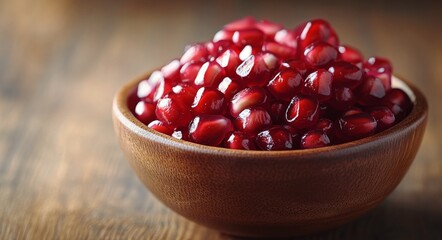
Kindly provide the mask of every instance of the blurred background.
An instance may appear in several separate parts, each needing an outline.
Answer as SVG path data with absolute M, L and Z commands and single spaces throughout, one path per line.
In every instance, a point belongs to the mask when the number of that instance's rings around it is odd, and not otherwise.
M 114 238 L 193 239 L 221 239 L 230 238 L 186 220 L 167 209 L 152 196 L 138 180 L 124 159 L 116 141 L 111 120 L 111 105 L 113 95 L 122 84 L 181 55 L 185 45 L 195 42 L 210 40 L 215 32 L 227 22 L 249 15 L 282 23 L 291 28 L 308 19 L 321 18 L 329 20 L 339 34 L 341 41 L 358 47 L 367 57 L 373 55 L 389 58 L 393 63 L 394 71 L 417 85 L 426 95 L 430 105 L 429 123 L 423 143 L 412 167 L 400 185 L 381 206 L 364 217 L 337 230 L 308 237 L 314 239 L 442 239 L 442 154 L 440 137 L 442 133 L 442 106 L 442 1 L 257 1 L 130 1 L 18 0 L 0 0 L 0 239 L 44 239 L 57 238 L 80 239 Z

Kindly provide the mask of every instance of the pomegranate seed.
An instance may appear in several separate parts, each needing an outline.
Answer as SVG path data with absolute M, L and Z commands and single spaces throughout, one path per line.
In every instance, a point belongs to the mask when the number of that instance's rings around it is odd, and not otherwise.
M 308 46 L 307 47 L 304 52 L 304 57 L 306 62 L 311 66 L 315 68 L 323 66 L 331 63 L 335 61 L 337 61 L 336 60 L 338 56 L 338 52 L 336 48 L 329 44 L 325 42 L 315 42 Z
M 227 139 L 224 145 L 226 148 L 235 149 L 250 150 L 254 150 L 257 148 L 254 141 L 251 137 L 244 133 L 238 131 L 231 133 L 231 134 Z
M 348 116 L 360 113 L 364 113 L 363 112 L 361 109 L 354 107 L 346 111 L 343 115 L 344 116 Z
M 362 83 L 362 79 L 363 73 L 361 69 L 354 65 L 350 63 L 340 61 L 342 62 L 336 62 L 328 69 L 333 75 L 334 86 L 341 86 L 348 87 L 352 89 L 354 89 Z
M 287 104 L 278 102 L 271 104 L 269 109 L 268 109 L 270 116 L 271 114 L 272 122 L 275 124 L 281 124 L 285 122 L 285 117 L 284 119 L 285 112 L 287 108 Z
M 166 81 L 168 80 L 166 78 L 165 80 L 160 82 L 156 89 L 153 97 L 153 101 L 156 102 L 161 98 L 168 93 L 172 91 L 173 85 L 174 84 L 170 81 Z
M 226 40 L 227 41 L 231 41 L 234 33 L 234 31 L 232 31 L 221 29 L 223 30 L 220 30 L 215 34 L 213 38 L 213 42 L 217 42 Z
M 387 72 L 392 72 L 392 67 L 391 63 L 387 60 L 383 58 L 377 57 L 371 57 L 366 60 L 363 65 L 367 72 L 376 72 L 380 73 Z
M 163 74 L 159 71 L 154 71 L 149 77 L 148 79 L 144 80 L 143 80 L 138 84 L 137 93 L 138 98 L 142 99 L 146 99 L 150 101 L 153 101 L 154 96 L 158 88 L 165 80 Z
M 303 129 L 313 127 L 317 122 L 319 118 L 319 104 L 318 100 L 314 97 L 300 96 L 295 96 L 291 101 L 287 109 L 286 114 L 286 121 L 293 127 L 297 129 Z
M 389 91 L 383 100 L 382 103 L 386 106 L 392 111 L 395 116 L 396 120 L 396 122 L 398 122 L 405 118 L 411 111 L 413 107 L 413 103 L 409 97 L 403 90 L 394 88 Z
M 199 70 L 201 69 L 202 63 L 200 62 L 188 62 L 181 67 L 180 72 L 181 81 L 184 82 L 194 82 L 195 79 L 198 74 Z
M 242 81 L 248 86 L 264 86 L 270 79 L 274 72 L 278 67 L 279 59 L 271 53 L 261 53 L 250 56 L 241 63 L 236 70 L 237 75 L 242 78 Z
M 261 47 L 264 41 L 264 34 L 261 30 L 254 28 L 250 28 L 252 29 L 246 29 L 237 31 L 233 34 L 232 39 L 233 43 L 240 47 L 243 47 L 247 45 L 251 45 L 253 47 Z
M 218 85 L 218 90 L 225 95 L 224 96 L 224 97 L 226 101 L 231 101 L 231 100 L 235 94 L 241 90 L 242 88 L 240 84 L 234 81 L 232 81 L 232 79 L 228 77 L 225 77 L 222 82 Z
M 258 48 L 254 48 L 250 45 L 246 45 L 240 52 L 239 54 L 239 58 L 242 62 L 243 61 L 252 55 L 256 54 L 257 53 L 259 49 Z
M 231 49 L 230 49 L 228 50 L 227 50 L 218 57 L 216 58 L 216 62 L 224 69 L 227 75 L 231 76 L 235 75 L 236 71 L 236 69 L 241 62 L 241 61 L 237 52 Z
M 172 92 L 162 97 L 164 98 L 159 99 L 156 107 L 156 111 L 155 111 L 157 119 L 169 125 L 178 126 L 185 126 L 189 123 L 192 118 L 192 115 L 190 110 L 190 106 L 186 105 L 184 101 L 181 100 L 180 95 Z
M 374 134 L 377 126 L 377 122 L 371 115 L 364 112 L 349 115 L 339 118 L 337 123 L 338 129 L 338 136 L 347 140 L 354 140 L 366 137 Z
M 167 135 L 171 135 L 174 131 L 173 128 L 165 124 L 165 123 L 158 120 L 154 120 L 148 124 L 148 127 L 152 129 Z
M 217 86 L 225 76 L 225 72 L 223 68 L 216 62 L 205 62 L 201 67 L 194 81 L 195 85 L 204 86 Z
M 154 120 L 155 120 L 155 104 L 151 102 L 147 102 L 144 100 L 142 100 L 138 102 L 135 108 L 134 114 L 136 118 L 142 122 L 142 123 L 147 124 Z
M 256 21 L 254 18 L 250 17 L 244 17 L 246 18 L 239 19 L 230 23 L 226 24 L 223 28 L 226 30 L 234 31 L 247 29 L 255 27 L 256 23 Z
M 317 69 L 319 70 L 313 72 L 306 77 L 304 85 L 301 92 L 307 95 L 313 95 L 317 97 L 319 101 L 323 102 L 328 100 L 331 98 L 332 94 L 332 84 L 333 76 L 331 73 L 324 69 Z
M 375 77 L 369 76 L 366 77 L 366 78 L 362 83 L 357 90 L 357 93 L 359 97 L 358 102 L 360 104 L 364 106 L 373 106 L 379 104 L 382 99 L 386 94 L 386 90 L 384 85 L 380 79 Z
M 294 69 L 298 71 L 301 75 L 301 76 L 305 76 L 305 73 L 306 75 L 308 69 L 306 63 L 302 61 L 294 59 L 290 59 L 292 60 L 288 60 L 284 61 L 281 65 L 281 68 L 286 69 L 284 68 Z
M 184 64 L 190 62 L 203 62 L 207 61 L 208 57 L 208 53 L 209 54 L 204 44 L 195 44 L 195 45 L 189 46 L 184 53 L 180 60 L 181 64 Z
M 322 147 L 331 145 L 331 143 L 330 139 L 327 134 L 327 133 L 321 130 L 310 130 L 302 136 L 301 143 L 301 148 L 306 149 L 308 149 Z
M 230 49 L 235 51 L 238 52 L 239 50 L 232 46 L 233 43 L 229 40 L 219 40 L 221 41 L 213 42 L 207 42 L 205 45 L 210 57 L 214 57 L 214 58 L 218 57 L 221 53 L 225 52 L 225 51 Z
M 276 126 L 261 132 L 257 135 L 256 139 L 256 143 L 260 149 L 265 150 L 288 150 L 293 148 L 293 145 L 291 135 L 284 127 L 280 126 Z
M 172 90 L 175 94 L 178 94 L 183 101 L 187 106 L 190 106 L 193 102 L 198 89 L 195 86 L 184 83 L 182 83 L 173 87 Z
M 196 143 L 212 146 L 217 146 L 221 144 L 221 143 L 229 133 L 233 131 L 233 127 L 231 121 L 227 118 L 223 116 L 219 115 L 201 115 L 195 117 L 192 121 L 189 126 L 189 135 L 190 139 Z
M 262 51 L 267 52 L 269 52 L 281 59 L 288 59 L 296 57 L 296 49 L 290 47 L 274 42 L 267 42 L 263 44 Z
M 263 32 L 268 40 L 273 40 L 276 33 L 277 32 L 283 28 L 284 27 L 280 24 L 275 23 L 267 20 L 263 20 L 256 22 L 256 28 L 257 28 Z
M 219 114 L 223 114 L 225 109 L 224 96 L 221 92 L 211 87 L 202 87 L 197 91 L 192 107 L 192 109 L 195 115 L 204 114 L 209 114 L 214 115 Z
M 346 62 L 348 62 L 357 65 L 362 63 L 364 58 L 360 51 L 350 46 L 346 45 L 343 45 L 338 48 L 340 55 L 340 59 Z
M 330 119 L 324 118 L 320 118 L 317 123 L 314 128 L 314 129 L 321 130 L 326 133 L 330 133 L 333 128 L 333 123 Z
M 287 101 L 290 101 L 293 96 L 299 92 L 301 88 L 301 84 L 303 80 L 300 74 L 295 70 L 287 69 L 280 72 L 268 83 L 267 88 L 273 95 L 275 98 Z
M 387 107 L 381 106 L 377 107 L 375 107 L 371 109 L 370 110 L 370 115 L 376 120 L 377 124 L 377 131 L 379 132 L 389 128 L 394 125 L 395 121 L 395 116 L 393 112 Z
M 333 46 L 337 47 L 339 44 L 339 40 L 334 30 L 329 23 L 321 19 L 317 19 L 305 23 L 296 31 L 299 31 L 298 45 L 300 50 L 303 51 L 309 45 L 316 42 L 326 42 Z
M 231 116 L 236 117 L 245 109 L 248 108 L 255 106 L 259 106 L 265 103 L 266 103 L 268 97 L 266 92 L 261 88 L 256 87 L 252 87 L 250 88 L 246 88 L 242 90 L 235 94 L 231 101 L 230 106 L 230 112 Z
M 285 29 L 281 29 L 281 30 L 275 33 L 274 39 L 277 43 L 296 49 L 297 47 L 297 36 L 295 32 L 290 30 Z
M 355 97 L 353 92 L 350 88 L 344 87 L 338 87 L 334 88 L 332 97 L 329 103 L 331 107 L 337 110 L 341 111 L 345 111 L 349 109 L 355 105 L 356 101 L 356 97 Z
M 180 60 L 176 59 L 174 59 L 168 64 L 161 68 L 161 71 L 165 79 L 170 80 L 168 81 L 176 82 L 178 81 L 180 77 L 180 73 L 181 65 Z
M 248 134 L 256 134 L 262 130 L 268 127 L 272 124 L 272 121 L 270 116 L 268 112 L 263 108 L 257 107 L 253 107 L 255 108 L 247 108 L 242 111 L 236 119 L 235 122 L 236 129 L 242 131 Z

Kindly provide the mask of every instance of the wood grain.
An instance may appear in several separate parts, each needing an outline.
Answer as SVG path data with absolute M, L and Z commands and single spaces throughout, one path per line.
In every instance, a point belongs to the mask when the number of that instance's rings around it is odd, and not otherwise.
M 293 26 L 303 20 L 315 17 L 329 18 L 344 41 L 359 46 L 366 55 L 381 55 L 391 59 L 397 72 L 414 82 L 426 94 L 430 107 L 429 122 L 422 146 L 406 177 L 382 205 L 362 218 L 336 230 L 307 237 L 304 239 L 442 239 L 442 150 L 440 140 L 442 132 L 442 108 L 438 105 L 442 100 L 442 35 L 440 31 L 442 19 L 440 3 L 420 1 L 419 6 L 407 1 L 388 3 L 377 1 L 371 4 L 352 4 L 343 1 L 331 5 L 327 2 L 282 2 L 278 4 L 262 1 L 216 1 L 209 3 L 193 1 L 171 4 L 135 1 L 94 1 L 44 0 L 36 1 L 16 0 L 12 1 L 0 0 L 0 239 L 228 239 L 232 238 L 191 222 L 170 211 L 150 194 L 136 177 L 124 159 L 112 127 L 111 104 L 114 93 L 124 82 L 179 55 L 186 44 L 207 39 L 225 22 L 248 14 L 281 22 L 288 26 Z

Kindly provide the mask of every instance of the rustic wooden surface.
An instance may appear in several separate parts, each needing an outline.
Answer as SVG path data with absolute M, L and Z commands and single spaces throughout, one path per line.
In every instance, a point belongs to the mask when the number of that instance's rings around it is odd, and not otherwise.
M 160 5 L 152 2 L 132 1 L 0 0 L 0 239 L 230 239 L 232 238 L 190 222 L 170 211 L 150 194 L 136 177 L 123 157 L 116 140 L 111 119 L 111 103 L 113 95 L 120 85 L 132 78 L 181 54 L 184 44 L 208 39 L 225 22 L 248 14 L 277 21 L 291 27 L 305 19 L 320 17 L 329 19 L 345 42 L 359 46 L 365 54 L 386 56 L 392 60 L 396 71 L 418 85 L 427 96 L 430 106 L 430 119 L 423 143 L 414 163 L 400 185 L 382 205 L 359 220 L 332 231 L 306 237 L 306 239 L 442 239 L 442 142 L 440 138 L 442 134 L 442 93 L 442 8 L 440 3 L 420 1 L 418 5 L 405 1 L 387 4 L 380 1 L 349 5 L 343 1 L 339 4 L 294 2 L 216 1 L 210 4 L 194 1 Z

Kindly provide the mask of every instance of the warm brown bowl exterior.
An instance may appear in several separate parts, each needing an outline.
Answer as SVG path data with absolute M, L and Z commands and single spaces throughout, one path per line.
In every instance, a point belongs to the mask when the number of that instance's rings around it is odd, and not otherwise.
M 365 139 L 339 145 L 309 150 L 275 151 L 270 152 L 233 150 L 200 145 L 175 139 L 151 130 L 136 119 L 127 108 L 127 96 L 148 74 L 125 85 L 116 95 L 113 104 L 113 116 L 115 128 L 121 146 L 128 161 L 146 187 L 167 206 L 188 219 L 223 232 L 235 235 L 260 237 L 301 235 L 332 228 L 350 221 L 378 205 L 400 182 L 413 160 L 418 150 L 425 130 L 428 108 L 426 100 L 420 91 L 411 84 L 406 83 L 414 96 L 415 105 L 411 113 L 400 123 L 385 131 Z

